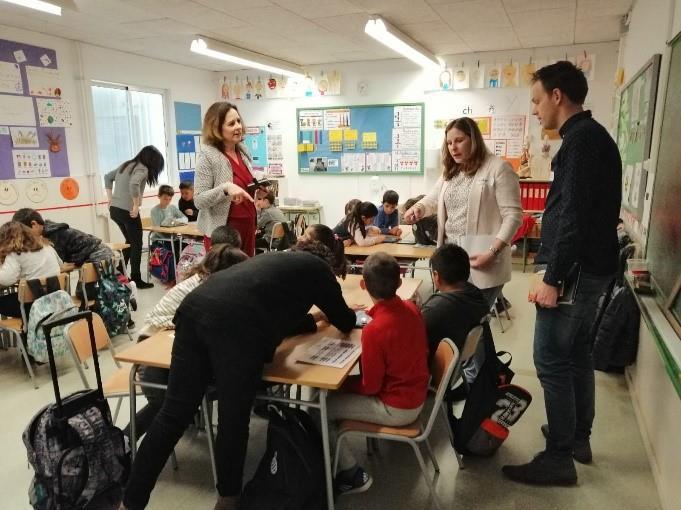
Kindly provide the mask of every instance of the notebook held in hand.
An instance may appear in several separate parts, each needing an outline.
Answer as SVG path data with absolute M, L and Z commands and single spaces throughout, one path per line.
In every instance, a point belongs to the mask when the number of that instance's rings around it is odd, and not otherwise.
M 566 276 L 563 282 L 558 289 L 559 290 L 557 302 L 558 305 L 573 305 L 577 294 L 581 271 L 579 265 L 575 263 Z M 534 302 L 536 297 L 536 289 L 543 280 L 546 270 L 540 270 L 532 275 L 530 282 L 530 289 L 528 295 L 528 301 Z

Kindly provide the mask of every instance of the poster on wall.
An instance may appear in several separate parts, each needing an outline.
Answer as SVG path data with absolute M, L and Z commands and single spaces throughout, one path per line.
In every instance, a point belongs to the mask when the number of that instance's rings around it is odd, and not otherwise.
M 182 102 L 174 102 L 174 106 L 176 133 L 177 164 L 180 181 L 186 181 L 193 182 L 197 158 L 200 151 L 200 135 L 202 126 L 201 105 L 197 104 Z

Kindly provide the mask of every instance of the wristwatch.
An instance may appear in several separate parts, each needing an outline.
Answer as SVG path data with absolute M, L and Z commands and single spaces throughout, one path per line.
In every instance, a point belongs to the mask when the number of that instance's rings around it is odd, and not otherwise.
M 489 250 L 495 257 L 499 254 L 501 250 L 498 249 L 493 246 L 491 246 L 490 245 Z

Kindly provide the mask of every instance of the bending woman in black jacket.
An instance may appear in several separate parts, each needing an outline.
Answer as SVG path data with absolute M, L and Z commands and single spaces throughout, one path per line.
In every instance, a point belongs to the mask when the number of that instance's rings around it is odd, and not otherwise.
M 217 488 L 220 497 L 216 509 L 236 509 L 242 486 L 243 469 L 249 433 L 250 412 L 261 377 L 264 363 L 271 361 L 277 347 L 286 336 L 316 329 L 315 317 L 307 313 L 314 304 L 325 314 L 329 322 L 343 332 L 348 332 L 355 326 L 355 313 L 346 304 L 334 274 L 345 275 L 345 259 L 334 255 L 335 251 L 317 241 L 302 240 L 289 252 L 260 255 L 212 275 L 184 299 L 175 316 L 176 326 L 168 388 L 163 406 L 140 445 L 125 492 L 123 508 L 134 510 L 145 508 L 158 476 L 170 454 L 192 418 L 210 381 L 215 380 L 218 399 L 218 431 L 216 444 Z

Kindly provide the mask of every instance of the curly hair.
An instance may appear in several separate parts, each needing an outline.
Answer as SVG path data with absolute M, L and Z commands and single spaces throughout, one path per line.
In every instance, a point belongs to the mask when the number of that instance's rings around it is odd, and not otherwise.
M 300 239 L 291 249 L 291 251 L 301 251 L 310 253 L 326 261 L 333 271 L 335 275 L 344 279 L 347 273 L 347 263 L 344 257 L 338 257 L 330 247 L 317 240 Z
M 211 274 L 221 270 L 226 269 L 238 263 L 246 260 L 249 257 L 239 249 L 226 244 L 219 244 L 213 246 L 208 252 L 205 257 L 188 272 L 186 279 L 194 275 L 199 275 L 200 280 L 204 280 Z
M 11 221 L 0 226 L 0 264 L 4 263 L 7 256 L 11 253 L 15 253 L 18 255 L 25 252 L 35 252 L 41 250 L 45 245 L 42 239 L 37 235 L 27 226 L 17 221 Z

